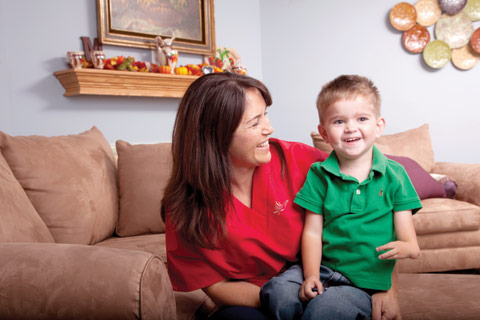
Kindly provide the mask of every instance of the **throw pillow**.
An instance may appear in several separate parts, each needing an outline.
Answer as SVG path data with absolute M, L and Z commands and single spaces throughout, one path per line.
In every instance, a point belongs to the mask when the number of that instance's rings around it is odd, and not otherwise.
M 146 144 L 131 145 L 130 143 L 119 140 L 116 144 L 118 156 L 119 204 L 119 217 L 116 230 L 119 236 L 131 236 L 152 233 L 160 233 L 165 231 L 165 227 L 160 215 L 161 203 L 163 193 L 171 173 L 172 160 L 170 143 Z
M 0 242 L 55 242 L 47 227 L 38 214 L 19 183 L 14 176 L 7 163 L 0 152 Z
M 436 180 L 442 184 L 445 190 L 446 196 L 447 198 L 454 199 L 456 195 L 457 185 L 456 181 L 453 180 L 453 179 L 446 175 L 438 174 L 431 173 L 430 175 Z
M 395 134 L 383 135 L 376 140 L 375 145 L 385 154 L 408 157 L 416 161 L 425 171 L 430 172 L 435 164 L 433 151 L 431 143 L 428 123 L 420 127 Z
M 415 161 L 407 157 L 396 156 L 390 155 L 385 156 L 403 165 L 420 199 L 435 198 L 442 198 L 446 197 L 445 190 L 442 184 L 436 180 L 427 172 Z
M 385 135 L 379 137 L 375 142 L 375 144 L 383 154 L 389 154 L 399 156 L 406 156 L 416 161 L 424 169 L 429 173 L 435 164 L 433 151 L 431 143 L 428 123 L 420 127 L 395 134 Z M 324 141 L 320 134 L 316 132 L 312 132 L 311 135 L 314 147 L 329 153 L 332 149 L 330 145 Z
M 94 244 L 112 235 L 115 227 L 118 211 L 118 198 L 116 184 L 116 167 L 112 151 L 108 142 L 98 128 L 94 127 L 90 130 L 76 135 L 58 136 L 54 137 L 36 136 L 10 136 L 0 131 L 0 137 L 2 152 L 13 173 L 23 188 L 38 213 L 46 224 L 56 242 L 82 244 Z

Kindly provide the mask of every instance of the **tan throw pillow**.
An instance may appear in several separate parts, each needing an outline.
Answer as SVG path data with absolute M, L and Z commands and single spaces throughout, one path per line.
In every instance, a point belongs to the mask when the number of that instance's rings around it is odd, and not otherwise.
M 375 144 L 382 153 L 391 155 L 408 157 L 416 161 L 425 171 L 430 172 L 435 164 L 434 155 L 429 132 L 429 125 L 424 123 L 421 127 L 398 133 L 382 136 L 376 140 Z
M 7 163 L 0 152 L 0 242 L 55 242 L 47 227 L 38 214 L 19 183 L 14 176 Z
M 333 150 L 332 149 L 331 145 L 325 142 L 320 134 L 316 132 L 312 131 L 311 134 L 312 141 L 315 148 L 319 149 L 327 153 L 329 153 Z
M 118 198 L 116 184 L 116 168 L 112 151 L 102 133 L 94 126 L 92 129 L 77 135 L 71 135 L 51 137 L 39 136 L 10 136 L 0 131 L 0 145 L 4 157 L 15 176 L 25 191 L 34 207 L 49 229 L 55 241 L 61 243 L 94 244 L 112 235 L 116 224 L 118 209 Z
M 117 234 L 120 236 L 129 236 L 153 233 L 160 233 L 165 231 L 165 227 L 160 214 L 161 202 L 165 188 L 171 173 L 172 161 L 170 143 L 147 144 L 132 145 L 127 142 L 119 140 L 116 144 L 118 156 L 118 171 L 120 206 L 119 211 L 119 218 L 117 226 Z
M 378 138 L 375 142 L 375 144 L 383 154 L 408 157 L 416 161 L 422 168 L 428 172 L 430 172 L 435 164 L 433 149 L 431 143 L 428 124 L 423 125 L 423 126 L 403 132 L 388 135 L 384 135 Z M 316 132 L 312 132 L 311 135 L 314 147 L 329 153 L 333 149 L 330 145 L 324 141 L 320 134 Z

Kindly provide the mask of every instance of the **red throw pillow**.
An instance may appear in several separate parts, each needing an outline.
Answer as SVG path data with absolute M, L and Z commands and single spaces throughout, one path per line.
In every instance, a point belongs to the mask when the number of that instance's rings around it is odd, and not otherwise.
M 399 163 L 403 165 L 420 199 L 435 198 L 445 198 L 446 196 L 445 189 L 443 185 L 432 177 L 429 173 L 424 170 L 417 162 L 410 158 L 401 156 L 385 155 L 386 157 Z

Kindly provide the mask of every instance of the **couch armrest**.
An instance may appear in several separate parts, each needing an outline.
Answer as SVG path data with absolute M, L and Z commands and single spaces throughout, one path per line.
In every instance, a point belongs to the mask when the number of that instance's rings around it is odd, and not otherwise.
M 454 162 L 437 162 L 432 170 L 432 173 L 444 174 L 453 179 L 457 184 L 457 188 L 456 199 L 475 204 L 480 206 L 480 164 L 452 163 Z
M 146 252 L 82 245 L 42 243 L 0 243 L 0 319 L 175 319 L 176 315 L 174 295 L 165 265 L 160 257 Z

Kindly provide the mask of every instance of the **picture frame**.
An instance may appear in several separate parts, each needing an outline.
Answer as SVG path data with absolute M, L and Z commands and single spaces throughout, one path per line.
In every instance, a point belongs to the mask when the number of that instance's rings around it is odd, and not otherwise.
M 181 52 L 208 55 L 214 55 L 216 50 L 215 37 L 214 0 L 97 0 L 97 16 L 98 38 L 101 44 L 152 49 L 156 48 L 154 38 L 159 35 L 164 39 L 174 37 L 173 48 Z

